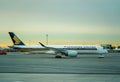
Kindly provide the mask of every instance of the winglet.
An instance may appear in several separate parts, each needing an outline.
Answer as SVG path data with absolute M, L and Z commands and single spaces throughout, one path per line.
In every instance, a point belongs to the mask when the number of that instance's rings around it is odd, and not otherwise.
M 40 42 L 38 43 L 43 47 L 47 47 L 45 45 Z

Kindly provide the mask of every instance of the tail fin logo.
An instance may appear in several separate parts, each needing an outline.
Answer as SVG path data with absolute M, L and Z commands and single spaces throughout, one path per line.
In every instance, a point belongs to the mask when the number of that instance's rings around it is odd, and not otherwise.
M 14 45 L 25 45 L 13 32 L 8 32 L 11 38 Z
M 15 42 L 15 44 L 19 44 L 20 42 L 20 41 L 15 35 L 13 38 Z

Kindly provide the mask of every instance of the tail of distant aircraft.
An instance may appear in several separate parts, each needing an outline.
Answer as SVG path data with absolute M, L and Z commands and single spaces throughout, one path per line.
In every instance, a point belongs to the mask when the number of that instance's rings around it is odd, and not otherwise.
M 9 32 L 9 34 L 12 40 L 14 45 L 25 45 L 13 32 Z

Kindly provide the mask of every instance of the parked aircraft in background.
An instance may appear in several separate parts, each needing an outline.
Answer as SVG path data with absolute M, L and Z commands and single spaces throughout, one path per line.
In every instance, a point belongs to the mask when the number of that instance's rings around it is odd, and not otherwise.
M 26 52 L 40 52 L 44 53 L 43 52 L 45 53 L 52 50 L 56 56 L 54 57 L 59 58 L 63 57 L 61 56 L 63 55 L 71 57 L 78 57 L 76 56 L 80 53 L 94 53 L 102 55 L 99 57 L 105 57 L 103 56 L 106 52 L 107 54 L 107 50 L 103 49 L 103 47 L 94 45 L 45 45 L 41 43 L 39 44 L 41 45 L 32 45 L 28 46 L 23 43 L 13 32 L 9 32 L 9 34 L 11 38 L 14 45 L 11 47 L 13 48 L 17 50 L 17 51 Z

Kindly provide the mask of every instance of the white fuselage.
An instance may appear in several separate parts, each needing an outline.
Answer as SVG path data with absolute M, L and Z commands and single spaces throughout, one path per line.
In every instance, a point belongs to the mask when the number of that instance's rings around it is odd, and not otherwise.
M 78 52 L 79 53 L 97 53 L 102 54 L 103 53 L 107 53 L 107 50 L 103 49 L 103 47 L 94 45 L 47 45 L 47 47 L 52 47 L 58 49 L 66 50 L 71 51 L 72 50 L 73 52 L 73 50 Z M 32 52 L 33 51 L 34 52 L 35 51 L 44 53 L 42 52 L 46 52 L 45 53 L 50 51 L 50 49 L 47 49 L 43 47 L 40 45 L 33 45 L 29 46 L 19 45 L 14 45 L 13 48 L 19 51 L 24 52 Z

